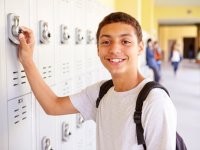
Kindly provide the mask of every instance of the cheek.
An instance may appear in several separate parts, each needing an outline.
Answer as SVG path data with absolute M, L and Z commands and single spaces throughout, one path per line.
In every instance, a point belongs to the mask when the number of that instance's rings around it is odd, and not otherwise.
M 104 48 L 100 48 L 99 46 L 98 51 L 98 56 L 100 57 L 104 55 L 105 55 L 106 50 Z
M 102 61 L 102 59 L 104 56 L 105 55 L 101 52 L 103 51 L 98 50 L 98 56 Z

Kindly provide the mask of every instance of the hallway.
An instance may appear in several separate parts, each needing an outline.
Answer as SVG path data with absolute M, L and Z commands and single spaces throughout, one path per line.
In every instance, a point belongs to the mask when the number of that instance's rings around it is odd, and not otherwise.
M 174 76 L 171 65 L 168 63 L 163 64 L 162 73 L 162 78 L 161 82 L 169 91 L 172 99 L 174 103 L 177 110 L 178 120 L 178 125 L 177 129 L 180 134 L 184 139 L 186 143 L 188 150 L 199 150 L 200 148 L 199 142 L 200 128 L 200 66 L 199 66 L 193 62 L 191 62 L 188 60 L 183 60 L 178 71 L 177 76 Z

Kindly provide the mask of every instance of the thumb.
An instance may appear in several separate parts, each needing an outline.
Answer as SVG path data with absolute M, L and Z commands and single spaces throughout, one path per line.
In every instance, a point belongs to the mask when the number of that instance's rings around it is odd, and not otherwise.
M 20 46 L 24 48 L 24 47 L 28 47 L 27 46 L 26 40 L 23 34 L 21 32 L 18 37 L 19 38 Z

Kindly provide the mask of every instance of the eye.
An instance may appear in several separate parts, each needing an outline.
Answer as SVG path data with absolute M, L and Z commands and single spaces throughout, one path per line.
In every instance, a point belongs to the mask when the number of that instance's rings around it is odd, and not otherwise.
M 127 40 L 123 40 L 122 43 L 124 45 L 130 45 L 131 43 L 131 41 Z
M 103 41 L 100 41 L 100 45 L 102 45 L 106 46 L 110 44 L 111 42 L 107 40 Z

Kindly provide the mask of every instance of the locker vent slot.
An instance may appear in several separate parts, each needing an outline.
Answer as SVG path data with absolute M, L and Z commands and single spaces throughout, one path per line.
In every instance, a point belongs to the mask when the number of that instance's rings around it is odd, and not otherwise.
M 51 78 L 52 76 L 52 66 L 44 66 L 42 69 L 42 75 L 43 79 Z
M 13 117 L 15 117 L 16 118 L 20 116 L 18 115 L 17 115 Z
M 22 120 L 24 120 L 28 117 L 23 117 Z
M 16 124 L 20 122 L 20 112 L 19 114 L 20 109 L 15 109 L 14 112 L 14 119 L 13 117 L 14 124 Z
M 18 112 L 19 110 L 20 109 L 15 109 L 14 112 Z
M 75 69 L 78 70 L 82 70 L 82 64 L 83 64 L 81 60 L 77 60 L 75 63 Z
M 63 95 L 68 95 L 70 92 L 70 88 L 68 87 L 64 87 L 63 90 Z
M 18 76 L 18 74 L 19 76 L 18 71 L 13 71 L 13 86 L 18 86 L 19 84 L 19 80 Z
M 21 70 L 21 83 L 22 85 L 26 83 L 27 83 L 26 75 L 24 70 Z
M 20 99 L 16 99 L 15 106 L 15 108 L 13 108 L 12 119 L 14 124 L 16 124 L 21 123 L 19 122 L 24 120 L 27 119 L 28 114 L 27 110 L 27 106 L 24 102 L 24 99 L 22 98 L 18 98 Z
M 19 85 L 25 85 L 23 84 L 27 83 L 26 74 L 25 76 L 25 71 L 23 70 L 19 71 L 13 71 L 13 86 L 15 87 Z
M 20 121 L 16 121 L 16 122 L 13 123 L 15 124 L 20 123 L 18 122 Z
M 62 71 L 63 75 L 71 73 L 70 72 L 70 63 L 68 62 L 64 63 L 62 65 Z

